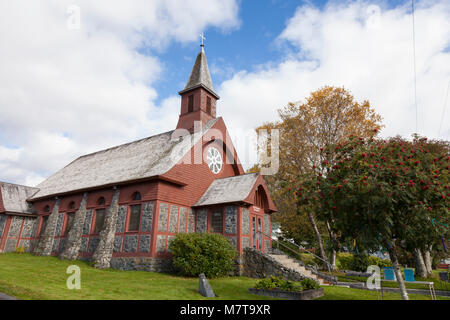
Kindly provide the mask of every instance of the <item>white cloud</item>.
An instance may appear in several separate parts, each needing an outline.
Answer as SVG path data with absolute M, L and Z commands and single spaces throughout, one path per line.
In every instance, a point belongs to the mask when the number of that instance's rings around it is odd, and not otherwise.
M 380 4 L 359 1 L 355 2 L 331 2 L 322 10 L 309 5 L 299 7 L 275 43 L 283 53 L 282 61 L 277 64 L 269 63 L 254 71 L 240 71 L 231 79 L 222 83 L 218 91 L 222 99 L 217 111 L 224 117 L 231 132 L 242 131 L 252 135 L 254 128 L 266 121 L 272 121 L 278 118 L 276 110 L 291 101 L 303 100 L 313 91 L 325 85 L 345 86 L 359 100 L 368 99 L 377 112 L 383 116 L 386 127 L 381 134 L 385 136 L 402 135 L 408 138 L 416 130 L 415 117 L 413 63 L 412 20 L 409 3 L 395 8 L 388 8 Z M 416 6 L 415 18 L 418 118 L 418 133 L 437 138 L 447 84 L 450 78 L 450 4 L 447 0 L 435 1 L 421 1 Z M 447 112 L 440 138 L 450 139 L 450 112 Z M 248 153 L 254 154 L 254 147 L 237 143 L 238 154 Z M 253 161 L 241 159 L 248 168 Z
M 236 0 L 218 1 L 137 0 L 133 1 L 90 0 L 70 1 L 63 0 L 33 1 L 16 1 L 0 0 L 0 128 L 0 180 L 34 185 L 78 156 L 107 147 L 174 128 L 179 110 L 179 97 L 169 97 L 159 105 L 154 105 L 157 93 L 152 86 L 163 74 L 162 64 L 155 55 L 142 55 L 135 49 L 145 46 L 154 52 L 162 52 L 171 41 L 186 42 L 198 40 L 199 33 L 207 27 L 216 27 L 226 31 L 239 27 L 238 6 Z M 75 12 L 67 9 L 74 4 L 80 8 L 80 29 L 69 29 L 66 25 L 73 26 Z
M 34 185 L 78 156 L 138 138 L 174 129 L 178 119 L 180 100 L 177 95 L 167 97 L 158 105 L 154 104 L 158 95 L 153 86 L 164 75 L 163 65 L 154 54 L 142 56 L 135 49 L 145 45 L 152 53 L 161 52 L 173 41 L 182 42 L 197 41 L 199 33 L 207 27 L 217 27 L 227 31 L 239 27 L 237 0 L 219 1 L 138 0 L 132 1 L 81 0 L 74 3 L 81 8 L 81 29 L 67 30 L 67 7 L 75 2 L 67 0 L 41 1 L 0 1 L 0 180 Z M 279 47 L 280 57 L 253 70 L 242 70 L 235 73 L 233 66 L 225 63 L 226 69 L 210 64 L 212 74 L 223 76 L 234 73 L 232 78 L 215 86 L 221 98 L 218 105 L 218 115 L 223 116 L 244 167 L 248 168 L 256 161 L 254 128 L 265 122 L 278 119 L 277 110 L 288 102 L 301 100 L 323 85 L 345 86 L 360 100 L 367 99 L 383 117 L 386 127 L 381 134 L 388 136 L 399 134 L 408 136 L 415 131 L 415 113 L 413 84 L 412 23 L 409 3 L 395 8 L 388 8 L 378 2 L 332 2 L 320 10 L 311 5 L 301 5 L 287 22 L 286 27 L 272 45 Z M 450 2 L 442 1 L 418 1 L 416 9 L 416 40 L 417 92 L 419 111 L 419 132 L 430 137 L 437 137 L 447 85 L 450 78 Z M 446 111 L 441 138 L 450 138 L 450 110 Z

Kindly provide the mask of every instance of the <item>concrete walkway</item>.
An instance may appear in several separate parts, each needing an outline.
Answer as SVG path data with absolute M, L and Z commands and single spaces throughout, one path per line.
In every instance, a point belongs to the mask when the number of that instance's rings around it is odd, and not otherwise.
M 17 300 L 15 297 L 9 296 L 5 294 L 1 293 L 0 294 L 0 300 Z

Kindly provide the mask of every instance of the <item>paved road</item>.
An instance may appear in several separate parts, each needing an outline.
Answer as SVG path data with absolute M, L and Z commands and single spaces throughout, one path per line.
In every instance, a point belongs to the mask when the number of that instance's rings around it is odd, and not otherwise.
M 0 293 L 0 300 L 17 300 L 16 298 L 6 295 L 7 294 Z

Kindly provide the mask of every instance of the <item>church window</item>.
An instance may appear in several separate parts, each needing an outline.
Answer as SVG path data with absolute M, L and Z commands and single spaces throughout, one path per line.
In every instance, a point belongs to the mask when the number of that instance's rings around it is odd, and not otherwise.
M 74 213 L 68 213 L 66 217 L 66 223 L 64 233 L 64 235 L 67 235 L 71 229 L 73 225 L 74 217 Z
M 216 233 L 223 233 L 223 214 L 221 211 L 217 211 L 212 213 L 212 231 Z
M 70 202 L 69 206 L 69 210 L 74 210 L 75 208 L 75 202 L 73 201 L 71 202 Z
M 222 167 L 222 155 L 216 148 L 212 147 L 208 149 L 207 153 L 207 157 L 206 161 L 210 170 L 215 174 L 219 173 L 221 171 Z
M 50 206 L 48 205 L 46 205 L 44 209 L 44 210 L 46 213 L 50 212 Z
M 139 231 L 140 218 L 141 212 L 141 205 L 133 205 L 131 206 L 130 207 L 130 211 L 129 222 L 127 231 L 131 232 L 132 231 Z
M 132 197 L 132 200 L 135 201 L 140 201 L 141 199 L 141 194 L 139 192 L 135 192 Z
M 104 206 L 106 202 L 104 197 L 100 197 L 97 202 L 97 205 L 102 206 Z
M 211 98 L 209 97 L 207 97 L 206 110 L 206 111 L 210 116 L 211 114 Z
M 105 209 L 98 209 L 96 210 L 95 219 L 94 234 L 98 234 L 103 229 L 105 217 Z
M 188 112 L 193 112 L 194 101 L 194 97 L 193 95 L 189 95 L 188 98 Z

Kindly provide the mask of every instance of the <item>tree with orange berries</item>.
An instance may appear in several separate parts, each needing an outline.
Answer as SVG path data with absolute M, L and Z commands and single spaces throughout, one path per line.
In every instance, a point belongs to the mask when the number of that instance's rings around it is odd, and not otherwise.
M 426 138 L 415 137 L 412 142 L 399 138 L 384 140 L 351 136 L 347 141 L 326 147 L 325 152 L 334 153 L 333 161 L 324 160 L 315 172 L 302 176 L 302 181 L 297 187 L 297 201 L 299 206 L 315 206 L 322 219 L 333 221 L 332 228 L 341 243 L 352 241 L 362 250 L 377 251 L 384 247 L 389 252 L 403 300 L 408 297 L 398 261 L 397 251 L 401 248 L 406 249 L 418 248 L 424 250 L 426 245 L 430 244 L 443 237 L 448 238 L 448 230 L 436 226 L 437 222 L 442 225 L 449 225 L 449 166 L 450 158 L 448 148 L 433 149 Z

